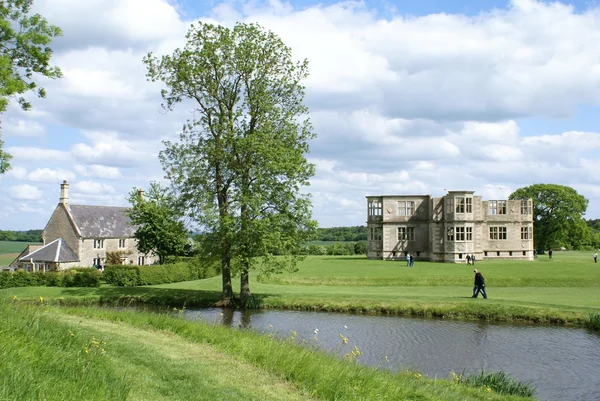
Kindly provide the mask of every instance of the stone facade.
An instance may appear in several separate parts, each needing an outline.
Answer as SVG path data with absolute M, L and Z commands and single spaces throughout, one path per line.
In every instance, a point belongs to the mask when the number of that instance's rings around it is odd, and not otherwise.
M 147 265 L 154 263 L 155 259 L 153 255 L 140 253 L 137 249 L 137 240 L 133 237 L 136 227 L 131 225 L 126 208 L 114 207 L 79 205 L 70 205 L 68 191 L 69 185 L 65 180 L 61 186 L 61 195 L 60 200 L 45 228 L 42 235 L 44 245 L 48 244 L 61 237 L 78 258 L 78 262 L 55 263 L 55 270 L 61 270 L 74 267 L 89 267 L 95 265 L 106 265 L 107 252 L 122 252 L 121 262 L 124 264 Z
M 479 196 L 474 196 L 474 191 L 452 191 L 443 197 L 435 198 L 429 195 L 388 195 L 367 197 L 367 224 L 369 244 L 368 257 L 374 259 L 405 260 L 408 252 L 418 260 L 466 263 L 466 255 L 474 255 L 476 260 L 489 259 L 506 259 L 533 260 L 533 225 L 532 200 L 493 200 L 485 201 Z

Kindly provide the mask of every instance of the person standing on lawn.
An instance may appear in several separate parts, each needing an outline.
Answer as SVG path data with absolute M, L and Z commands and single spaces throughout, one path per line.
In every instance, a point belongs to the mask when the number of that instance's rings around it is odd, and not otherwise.
M 472 298 L 477 298 L 479 293 L 481 293 L 485 300 L 486 298 L 487 300 L 487 295 L 485 289 L 485 282 L 484 278 L 480 272 L 479 273 L 477 269 L 474 269 L 475 276 L 474 281 L 474 285 Z

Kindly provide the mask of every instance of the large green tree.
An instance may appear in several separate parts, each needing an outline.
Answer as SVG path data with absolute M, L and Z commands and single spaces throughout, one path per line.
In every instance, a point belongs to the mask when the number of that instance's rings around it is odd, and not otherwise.
M 536 249 L 543 251 L 553 247 L 558 247 L 566 243 L 570 243 L 569 234 L 581 231 L 582 223 L 585 223 L 583 217 L 588 207 L 588 200 L 571 187 L 555 184 L 536 184 L 518 189 L 510 195 L 508 199 L 533 199 L 534 235 L 534 245 Z
M 223 279 L 223 302 L 231 302 L 232 296 L 231 274 L 240 276 L 242 304 L 250 297 L 249 271 L 257 266 L 264 275 L 284 269 L 294 269 L 300 253 L 300 246 L 315 227 L 311 217 L 309 196 L 300 192 L 314 173 L 314 166 L 307 162 L 308 140 L 314 137 L 304 104 L 304 89 L 300 82 L 307 76 L 307 61 L 293 62 L 289 48 L 273 33 L 255 24 L 237 24 L 231 29 L 221 26 L 199 23 L 189 29 L 186 47 L 159 59 L 150 54 L 145 59 L 149 80 L 165 82 L 167 89 L 163 90 L 164 107 L 170 109 L 180 102 L 190 100 L 194 102 L 194 117 L 186 124 L 178 142 L 165 142 L 166 148 L 160 156 L 163 167 L 177 192 L 180 204 L 213 241 L 203 243 L 213 248 L 206 253 L 219 252 Z M 286 256 L 275 258 L 275 252 Z
M 148 191 L 144 194 L 135 187 L 129 195 L 129 201 L 132 206 L 129 213 L 132 223 L 139 226 L 134 235 L 138 242 L 137 248 L 142 253 L 153 253 L 159 257 L 159 263 L 164 263 L 166 257 L 172 255 L 179 255 L 183 254 L 188 241 L 187 231 L 183 223 L 180 219 L 174 206 L 175 202 L 170 194 L 156 182 L 152 182 Z
M 28 110 L 32 105 L 22 96 L 18 96 L 32 90 L 40 97 L 46 97 L 46 92 L 33 81 L 34 74 L 56 79 L 62 76 L 59 68 L 50 66 L 50 60 L 52 51 L 49 46 L 53 38 L 61 35 L 61 29 L 50 24 L 38 14 L 29 14 L 34 0 L 5 0 L 0 2 L 0 113 L 5 111 L 11 98 L 15 98 L 19 104 L 24 110 Z M 3 151 L 3 144 L 0 132 L 0 175 L 10 168 L 10 155 Z

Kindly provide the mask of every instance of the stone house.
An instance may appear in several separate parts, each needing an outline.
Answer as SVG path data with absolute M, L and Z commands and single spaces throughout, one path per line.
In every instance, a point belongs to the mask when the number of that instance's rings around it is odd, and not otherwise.
M 137 240 L 133 237 L 137 227 L 131 224 L 126 207 L 79 205 L 69 204 L 69 184 L 64 180 L 60 187 L 61 193 L 60 200 L 43 231 L 42 236 L 43 246 L 34 247 L 30 246 L 19 255 L 11 265 L 20 268 L 30 271 L 40 271 L 63 270 L 74 267 L 87 267 L 105 265 L 108 252 L 119 252 L 122 264 L 147 265 L 154 263 L 154 256 L 140 253 L 137 249 Z
M 474 255 L 476 260 L 497 259 L 533 260 L 533 221 L 532 200 L 491 200 L 485 201 L 479 196 L 474 196 L 474 191 L 450 191 L 445 196 L 435 198 L 430 195 L 395 195 L 367 196 L 368 259 L 405 260 L 408 252 L 418 260 L 466 263 L 466 255 Z

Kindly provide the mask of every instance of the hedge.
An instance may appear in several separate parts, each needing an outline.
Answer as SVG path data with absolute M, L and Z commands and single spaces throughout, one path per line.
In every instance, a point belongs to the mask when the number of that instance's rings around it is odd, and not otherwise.
M 24 271 L 8 272 L 0 272 L 0 289 L 16 287 L 43 286 L 66 287 L 99 287 L 101 274 L 95 268 L 76 268 L 58 272 L 28 272 Z
M 190 260 L 163 265 L 142 266 L 120 265 L 110 265 L 105 267 L 103 274 L 103 279 L 109 284 L 117 286 L 129 286 L 152 285 L 188 281 L 212 277 L 218 274 L 214 268 L 202 266 L 197 260 L 190 259 Z

